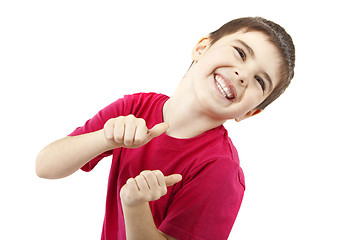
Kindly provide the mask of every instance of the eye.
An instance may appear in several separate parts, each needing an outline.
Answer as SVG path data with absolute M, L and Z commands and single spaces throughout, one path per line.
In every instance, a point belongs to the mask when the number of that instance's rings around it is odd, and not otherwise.
M 243 61 L 245 61 L 246 57 L 246 55 L 244 51 L 240 48 L 236 47 L 234 47 L 235 49 L 239 54 Z
M 260 85 L 263 91 L 265 90 L 265 83 L 261 77 L 257 76 L 254 77 Z

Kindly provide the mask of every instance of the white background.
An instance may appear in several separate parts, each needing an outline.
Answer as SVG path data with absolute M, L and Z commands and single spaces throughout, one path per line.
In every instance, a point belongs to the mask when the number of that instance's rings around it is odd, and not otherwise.
M 200 38 L 233 18 L 252 16 L 261 16 L 279 23 L 291 34 L 295 43 L 297 58 L 294 79 L 287 92 L 261 114 L 241 123 L 229 122 L 227 127 L 239 152 L 242 167 L 245 173 L 247 187 L 242 205 L 229 239 L 360 239 L 359 175 L 359 88 L 359 43 L 358 24 L 360 20 L 355 1 L 178 1 L 84 1 L 79 0 L 47 1 L 3 0 L 0 4 L 0 66 L 1 142 L 0 193 L 0 239 L 88 239 L 100 239 L 104 210 L 108 174 L 111 158 L 106 158 L 90 173 L 78 172 L 68 178 L 57 180 L 45 180 L 37 177 L 34 168 L 36 155 L 47 144 L 70 133 L 101 109 L 125 94 L 151 90 L 171 95 L 191 63 L 190 52 Z

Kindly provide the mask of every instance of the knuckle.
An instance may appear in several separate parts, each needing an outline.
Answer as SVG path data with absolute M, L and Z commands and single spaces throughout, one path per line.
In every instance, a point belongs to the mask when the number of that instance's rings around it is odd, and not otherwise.
M 105 134 L 106 134 L 112 131 L 114 127 L 113 122 L 109 120 L 104 124 L 103 130 L 104 129 Z
M 163 173 L 159 170 L 154 170 L 154 172 L 153 170 L 154 174 L 161 176 L 163 176 Z
M 106 121 L 103 128 L 106 129 L 108 128 L 111 123 L 111 120 L 113 119 L 108 119 L 110 120 Z
M 124 118 L 126 118 L 124 116 L 120 116 L 118 117 L 113 119 L 114 122 L 119 123 L 120 123 L 124 122 Z
M 137 118 L 137 120 L 138 124 L 145 125 L 146 124 L 145 120 L 141 118 Z
M 141 172 L 140 175 L 147 175 L 150 171 L 149 170 L 145 170 Z
M 132 114 L 130 114 L 125 117 L 123 118 L 126 120 L 131 120 L 135 119 L 135 116 Z
M 126 184 L 128 184 L 133 181 L 134 181 L 134 178 L 129 178 L 126 182 Z
M 144 178 L 140 175 L 139 175 L 135 177 L 135 180 L 138 182 L 142 180 Z
M 112 118 L 108 119 L 108 120 L 105 124 L 105 125 L 109 125 L 115 122 L 116 120 L 116 118 Z

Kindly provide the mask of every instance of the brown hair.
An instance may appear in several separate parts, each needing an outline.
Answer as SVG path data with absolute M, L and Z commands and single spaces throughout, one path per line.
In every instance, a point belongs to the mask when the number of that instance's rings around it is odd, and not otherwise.
M 276 99 L 283 93 L 290 83 L 294 75 L 295 57 L 295 48 L 291 36 L 279 25 L 273 22 L 260 17 L 249 17 L 245 18 L 241 18 L 235 19 L 225 24 L 217 30 L 209 34 L 211 44 L 213 44 L 220 39 L 225 36 L 236 32 L 240 30 L 245 30 L 245 32 L 252 31 L 256 31 L 261 32 L 265 34 L 269 37 L 269 41 L 277 47 L 280 52 L 282 57 L 283 63 L 280 70 L 280 82 L 274 89 L 271 93 L 257 108 L 259 109 L 263 109 Z

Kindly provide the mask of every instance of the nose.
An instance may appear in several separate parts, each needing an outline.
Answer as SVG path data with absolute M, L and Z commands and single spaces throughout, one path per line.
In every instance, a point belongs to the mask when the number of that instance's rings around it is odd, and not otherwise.
M 236 76 L 237 82 L 239 82 L 241 86 L 246 87 L 248 85 L 249 77 L 248 75 L 250 74 L 247 74 L 243 71 L 241 71 L 241 74 L 239 73 L 240 71 L 236 71 L 234 72 Z

